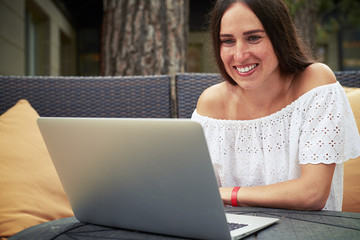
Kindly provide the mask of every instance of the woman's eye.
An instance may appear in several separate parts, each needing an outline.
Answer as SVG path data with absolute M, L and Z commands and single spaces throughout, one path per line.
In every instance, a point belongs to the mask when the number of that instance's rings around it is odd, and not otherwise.
M 248 39 L 249 42 L 254 43 L 258 42 L 261 38 L 261 36 L 253 35 L 255 36 L 249 36 Z
M 221 39 L 221 44 L 226 45 L 230 45 L 234 43 L 235 42 L 231 39 Z

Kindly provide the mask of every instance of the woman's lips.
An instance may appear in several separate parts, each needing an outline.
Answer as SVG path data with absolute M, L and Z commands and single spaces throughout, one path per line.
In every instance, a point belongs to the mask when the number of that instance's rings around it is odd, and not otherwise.
M 256 71 L 255 70 L 258 65 L 259 64 L 250 64 L 252 65 L 234 66 L 234 69 L 235 67 L 237 73 L 241 76 L 248 76 L 252 74 L 252 73 Z

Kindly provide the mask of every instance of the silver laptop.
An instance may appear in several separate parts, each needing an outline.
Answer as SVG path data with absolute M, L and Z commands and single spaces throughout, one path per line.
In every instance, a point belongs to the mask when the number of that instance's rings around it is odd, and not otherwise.
M 218 186 L 210 158 L 202 127 L 199 123 L 186 119 L 137 119 L 93 118 L 47 118 L 39 117 L 38 124 L 47 147 L 76 217 L 79 221 L 94 224 L 168 235 L 200 239 L 239 239 L 274 223 L 279 219 L 239 215 L 225 214 L 224 207 L 218 190 Z M 234 223 L 240 228 L 230 231 L 228 222 Z

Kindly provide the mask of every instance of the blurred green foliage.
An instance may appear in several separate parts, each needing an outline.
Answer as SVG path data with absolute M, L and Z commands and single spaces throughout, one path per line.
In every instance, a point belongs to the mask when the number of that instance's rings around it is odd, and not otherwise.
M 335 31 L 343 27 L 358 27 L 360 30 L 360 0 L 314 0 L 315 12 L 318 23 L 327 31 Z M 307 0 L 283 0 L 288 7 L 293 18 L 296 14 L 296 12 L 307 4 Z

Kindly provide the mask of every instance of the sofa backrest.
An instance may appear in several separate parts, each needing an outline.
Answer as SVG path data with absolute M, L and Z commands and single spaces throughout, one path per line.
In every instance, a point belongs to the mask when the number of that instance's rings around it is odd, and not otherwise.
M 20 99 L 27 99 L 41 116 L 88 117 L 119 117 L 168 118 L 172 117 L 189 118 L 196 107 L 197 101 L 202 92 L 210 86 L 223 81 L 221 74 L 207 73 L 179 73 L 174 76 L 165 75 L 157 76 L 127 76 L 105 77 L 101 76 L 95 77 L 55 77 L 11 76 L 0 76 L 0 115 L 16 103 Z M 339 71 L 334 73 L 342 85 L 348 87 L 360 87 L 360 71 Z M 171 84 L 171 79 L 175 79 L 175 84 Z
M 169 118 L 173 116 L 172 104 L 170 88 L 171 84 L 171 76 L 145 76 L 123 77 L 42 77 L 20 76 L 0 76 L 0 114 L 4 112 L 16 103 L 20 99 L 27 99 L 36 110 L 40 116 L 87 117 L 133 117 L 156 118 Z
M 176 75 L 176 84 L 177 114 L 178 118 L 190 118 L 193 112 L 196 107 L 197 101 L 202 92 L 207 88 L 224 80 L 220 74 L 204 73 L 180 73 Z
M 334 72 L 336 76 L 338 81 L 340 82 L 342 86 L 347 87 L 353 87 L 360 88 L 360 71 L 336 71 Z

